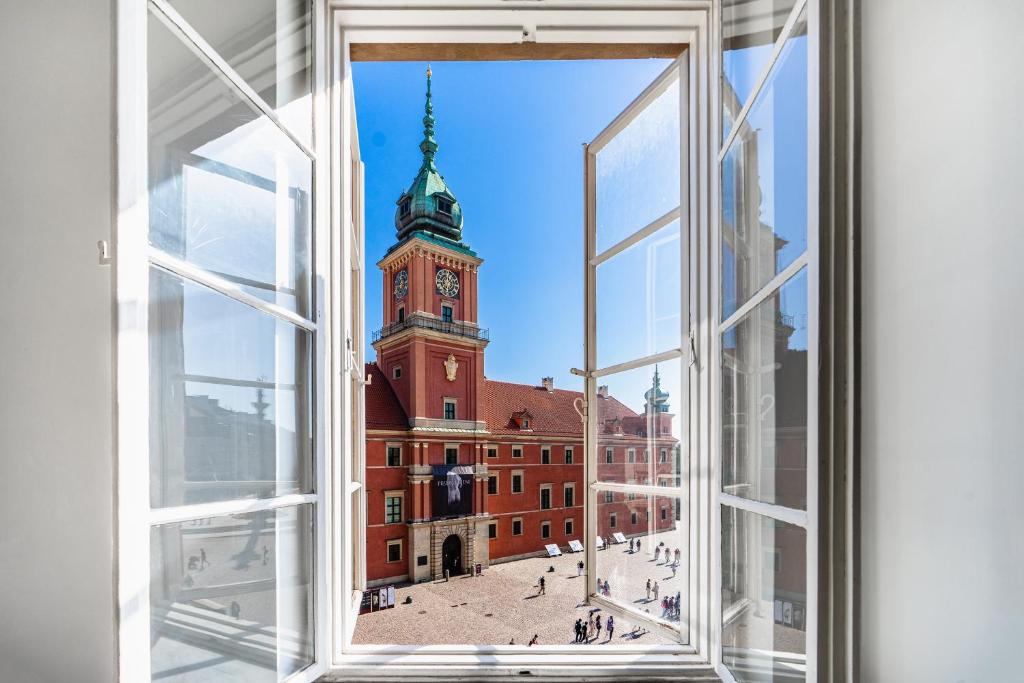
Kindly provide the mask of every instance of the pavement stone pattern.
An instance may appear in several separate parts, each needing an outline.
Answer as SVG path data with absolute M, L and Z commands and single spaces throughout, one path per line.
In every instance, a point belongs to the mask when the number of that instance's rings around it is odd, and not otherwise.
M 559 557 L 538 557 L 491 565 L 480 577 L 460 576 L 451 579 L 396 587 L 396 604 L 395 608 L 359 615 L 353 638 L 353 644 L 423 645 L 436 644 L 497 645 L 526 645 L 535 633 L 540 645 L 574 644 L 573 624 L 577 618 L 586 619 L 592 607 L 585 605 L 585 577 L 577 575 L 577 563 L 584 558 L 583 553 L 566 553 Z M 654 561 L 654 550 L 660 541 L 670 545 L 686 541 L 681 530 L 673 530 L 641 536 L 641 552 L 629 553 L 629 543 L 613 545 L 597 552 L 597 576 L 610 583 L 611 599 L 631 608 L 650 612 L 653 617 L 661 617 L 661 597 L 679 592 L 685 601 L 685 566 L 689 559 L 684 548 L 675 576 L 660 552 L 658 561 Z M 665 644 L 672 642 L 658 634 L 643 629 L 638 636 L 631 634 L 634 624 L 617 617 L 614 637 L 609 641 L 605 630 L 589 643 L 602 645 Z M 646 599 L 646 580 L 659 583 L 659 600 Z M 539 596 L 538 578 L 545 577 L 546 592 Z M 412 604 L 402 604 L 408 595 L 412 597 Z M 608 615 L 601 610 L 603 624 Z

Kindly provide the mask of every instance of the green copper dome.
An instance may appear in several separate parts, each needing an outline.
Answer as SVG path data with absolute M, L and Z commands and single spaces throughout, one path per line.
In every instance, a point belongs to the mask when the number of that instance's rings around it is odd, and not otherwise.
M 438 146 L 434 138 L 434 122 L 431 89 L 431 71 L 428 66 L 424 127 L 424 138 L 420 145 L 423 156 L 423 162 L 411 185 L 396 201 L 395 225 L 399 242 L 415 232 L 426 233 L 434 237 L 452 241 L 461 246 L 463 218 L 461 207 L 436 167 L 434 159 Z

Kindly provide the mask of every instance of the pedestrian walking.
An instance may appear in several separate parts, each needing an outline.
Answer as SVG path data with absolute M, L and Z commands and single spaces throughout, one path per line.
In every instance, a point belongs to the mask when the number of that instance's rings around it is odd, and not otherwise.
M 662 612 L 662 617 L 666 617 L 668 610 L 668 600 L 667 598 L 663 598 L 661 602 Z
M 606 626 L 607 626 L 607 631 L 608 635 L 607 637 L 609 641 L 612 639 L 614 630 L 614 620 L 612 615 L 609 615 Z
M 539 593 L 537 594 L 545 594 L 545 580 L 543 576 L 539 578 Z
M 652 587 L 650 578 L 648 578 L 646 582 L 646 598 L 649 602 L 650 601 L 651 593 L 651 587 Z
M 641 548 L 641 543 L 639 539 L 637 539 L 636 542 L 636 551 L 639 552 Z
M 207 557 L 207 554 L 204 548 L 200 548 L 200 568 L 204 568 L 210 564 Z
M 656 547 L 654 555 L 654 559 L 656 563 L 658 562 L 660 555 L 660 547 Z
M 671 552 L 670 548 L 666 547 L 664 556 L 666 564 L 670 562 L 670 558 Z
M 681 550 L 676 548 L 675 553 L 675 561 L 677 565 L 680 561 L 681 557 Z
M 630 539 L 629 544 L 629 552 L 632 553 L 634 552 L 634 539 Z
M 535 634 L 528 644 L 528 647 L 538 643 L 539 638 L 538 634 Z
M 586 639 L 589 643 L 590 636 L 594 629 L 594 614 L 592 611 L 589 615 L 588 620 L 586 627 Z
M 596 639 L 599 639 L 602 628 L 601 620 L 601 616 L 597 615 L 595 622 L 596 635 Z
M 578 643 L 582 641 L 583 637 L 582 632 L 583 626 L 582 619 L 578 618 L 575 623 L 574 627 L 575 633 L 575 642 Z
M 581 559 L 577 564 L 577 568 L 578 572 L 577 576 L 582 576 L 583 571 L 585 566 L 583 561 Z
M 672 577 L 674 578 L 676 575 L 677 570 L 677 566 L 676 564 L 672 564 L 671 566 L 672 572 Z
M 611 597 L 611 589 L 608 580 L 606 579 L 604 584 L 605 592 L 606 597 Z
M 653 592 L 654 600 L 658 600 L 659 589 L 659 585 L 656 581 L 653 586 Z

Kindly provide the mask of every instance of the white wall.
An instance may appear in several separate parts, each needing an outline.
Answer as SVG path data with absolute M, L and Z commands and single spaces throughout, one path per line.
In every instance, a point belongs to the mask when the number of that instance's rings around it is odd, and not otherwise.
M 1024 681 L 1024 397 L 1024 171 L 1024 40 L 1024 2 L 1004 0 L 969 3 L 940 0 L 866 0 L 862 3 L 863 93 L 863 258 L 862 681 Z
M 97 265 L 97 240 L 110 237 L 112 186 L 112 0 L 37 0 L 0 3 L 0 326 L 0 578 L 0 681 L 23 683 L 65 681 L 112 681 L 114 669 L 111 352 L 111 268 Z

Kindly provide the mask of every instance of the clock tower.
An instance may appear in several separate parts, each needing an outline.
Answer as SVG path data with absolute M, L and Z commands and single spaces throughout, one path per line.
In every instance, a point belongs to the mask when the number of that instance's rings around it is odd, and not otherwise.
M 413 428 L 428 430 L 440 428 L 479 432 L 485 429 L 480 407 L 487 334 L 477 324 L 477 277 L 482 260 L 462 239 L 463 218 L 461 206 L 434 164 L 438 145 L 435 140 L 430 71 L 428 67 L 423 139 L 420 145 L 422 163 L 409 188 L 397 198 L 395 216 L 396 242 L 377 264 L 382 273 L 383 295 L 383 327 L 373 336 L 378 366 L 388 379 Z

